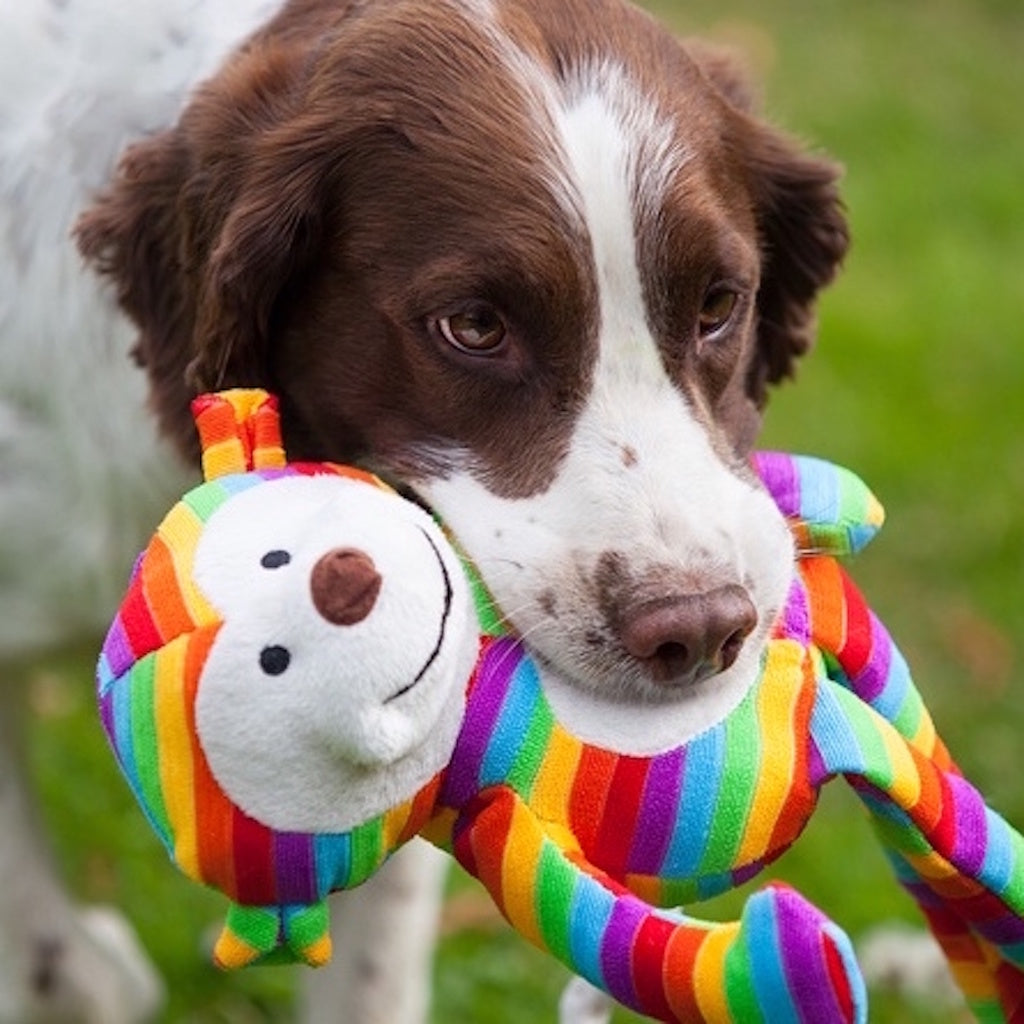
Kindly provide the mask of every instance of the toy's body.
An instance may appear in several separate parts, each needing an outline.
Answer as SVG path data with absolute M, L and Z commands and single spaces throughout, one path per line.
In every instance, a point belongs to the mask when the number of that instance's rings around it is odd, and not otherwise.
M 100 662 L 100 706 L 118 758 L 159 834 L 185 873 L 224 891 L 234 902 L 215 956 L 227 966 L 282 954 L 320 964 L 329 954 L 324 899 L 329 891 L 358 884 L 416 832 L 448 849 L 482 882 L 518 931 L 629 1006 L 666 1021 L 863 1021 L 864 991 L 848 940 L 834 924 L 792 890 L 771 886 L 749 899 L 740 924 L 714 925 L 653 909 L 709 895 L 749 879 L 795 840 L 812 814 L 821 784 L 839 773 L 848 777 L 871 811 L 900 878 L 923 907 L 974 1003 L 1014 1018 L 1024 997 L 1024 843 L 957 775 L 887 634 L 832 558 L 864 543 L 881 518 L 860 481 L 820 462 L 761 455 L 757 467 L 783 511 L 791 516 L 802 556 L 787 608 L 753 690 L 725 720 L 685 745 L 647 756 L 611 751 L 580 741 L 557 720 L 531 661 L 514 637 L 485 636 L 467 687 L 478 643 L 468 584 L 430 519 L 362 474 L 338 491 L 338 467 L 284 467 L 272 404 L 245 393 L 207 401 L 197 410 L 209 479 L 171 514 L 144 556 Z M 290 574 L 270 600 L 252 596 Z M 303 557 L 276 538 L 301 538 Z M 349 492 L 372 489 L 366 507 Z M 401 543 L 389 505 L 408 535 Z

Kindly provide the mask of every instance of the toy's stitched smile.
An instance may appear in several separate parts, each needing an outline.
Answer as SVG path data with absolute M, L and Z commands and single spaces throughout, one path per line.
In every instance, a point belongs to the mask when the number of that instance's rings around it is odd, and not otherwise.
M 450 614 L 454 591 L 448 571 L 440 551 L 434 541 L 422 527 L 418 527 L 434 553 L 440 568 L 445 589 L 444 604 L 439 623 L 437 639 L 434 647 L 424 664 L 411 682 L 404 686 L 385 700 L 384 704 L 389 704 L 407 693 L 417 685 L 438 657 L 445 638 L 446 628 Z

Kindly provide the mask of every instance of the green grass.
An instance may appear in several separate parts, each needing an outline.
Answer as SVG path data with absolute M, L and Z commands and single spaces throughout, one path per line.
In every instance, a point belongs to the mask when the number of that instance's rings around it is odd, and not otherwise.
M 846 163 L 846 195 L 855 241 L 844 275 L 821 305 L 821 344 L 800 370 L 800 388 L 783 388 L 771 410 L 766 443 L 828 456 L 856 468 L 875 488 L 890 512 L 887 529 L 857 564 L 857 576 L 907 652 L 940 727 L 968 773 L 1011 820 L 1024 823 L 1020 754 L 1024 714 L 1015 684 L 1024 628 L 1024 344 L 1024 114 L 1024 9 L 1017 0 L 858 0 L 748 0 L 665 3 L 649 4 L 676 27 L 744 42 L 762 71 L 768 113 L 792 131 Z M 294 971 L 269 968 L 223 977 L 206 965 L 203 943 L 223 904 L 182 880 L 168 864 L 118 778 L 95 721 L 88 682 L 93 650 L 70 651 L 40 667 L 33 679 L 35 764 L 64 869 L 83 899 L 114 901 L 130 914 L 168 981 L 172 999 L 166 1021 L 243 1023 L 287 1020 Z M 436 1023 L 552 1021 L 564 974 L 506 930 L 472 882 L 455 877 L 437 966 Z M 914 916 L 889 876 L 863 820 L 840 795 L 829 797 L 808 833 L 786 857 L 781 870 L 855 935 L 881 919 Z M 953 1023 L 954 1017 L 920 1011 L 883 999 L 876 1002 L 872 1021 Z M 735 895 L 712 906 L 712 913 L 736 913 Z

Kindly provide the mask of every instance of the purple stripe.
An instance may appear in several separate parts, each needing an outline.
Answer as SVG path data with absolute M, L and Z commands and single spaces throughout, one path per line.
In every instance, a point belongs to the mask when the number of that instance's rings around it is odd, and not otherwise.
M 871 640 L 871 651 L 867 662 L 860 674 L 851 682 L 855 693 L 865 702 L 872 703 L 883 693 L 889 680 L 892 660 L 892 640 L 882 623 L 873 613 L 869 613 Z
M 625 896 L 615 900 L 601 943 L 601 968 L 607 990 L 615 999 L 629 1006 L 637 1006 L 638 1000 L 632 973 L 632 955 L 638 932 L 650 910 L 635 897 Z
M 777 452 L 757 452 L 754 456 L 754 467 L 771 496 L 782 513 L 787 516 L 800 516 L 800 506 L 801 491 L 796 463 L 791 456 Z
M 777 932 L 784 969 L 791 998 L 800 1015 L 800 1020 L 809 1024 L 819 1021 L 840 1021 L 844 1018 L 830 979 L 823 947 L 822 920 L 821 914 L 802 900 L 779 898 L 775 907 Z
M 661 873 L 674 829 L 674 823 L 679 819 L 679 803 L 685 766 L 685 746 L 655 757 L 650 761 L 634 833 L 634 838 L 626 866 L 628 872 L 654 876 Z
M 951 774 L 947 776 L 956 822 L 953 856 L 949 858 L 961 872 L 974 879 L 978 878 L 984 863 L 989 840 L 985 804 L 976 790 L 963 778 Z
M 99 710 L 103 726 L 109 741 L 116 750 L 115 735 L 115 729 L 113 705 L 114 697 L 114 688 L 110 687 L 99 699 Z
M 276 874 L 277 900 L 284 904 L 307 904 L 316 902 L 323 894 L 318 893 L 315 874 L 315 863 L 312 837 L 305 833 L 287 833 L 275 832 L 273 858 Z
M 504 701 L 508 695 L 510 679 L 522 656 L 521 646 L 516 642 L 507 638 L 500 638 L 491 643 L 480 660 L 471 699 L 467 704 L 467 714 L 449 763 L 460 765 L 457 773 L 447 772 L 439 800 L 440 805 L 460 808 L 478 792 L 481 767 Z
M 794 575 L 784 609 L 782 619 L 783 631 L 786 638 L 794 639 L 806 646 L 809 642 L 811 637 L 811 618 L 807 593 L 806 589 L 799 576 Z
M 989 941 L 999 946 L 1016 945 L 1024 941 L 1024 920 L 1012 912 L 1008 912 L 1005 916 L 992 920 L 972 925 L 972 929 Z
M 107 659 L 112 674 L 116 677 L 120 676 L 131 667 L 135 660 L 135 655 L 127 636 L 122 617 L 119 613 L 111 625 L 103 646 L 103 652 Z

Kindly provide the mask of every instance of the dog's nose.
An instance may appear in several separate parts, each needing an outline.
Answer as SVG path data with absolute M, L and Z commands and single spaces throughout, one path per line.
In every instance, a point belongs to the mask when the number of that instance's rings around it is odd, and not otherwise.
M 313 603 L 320 615 L 334 625 L 353 625 L 365 619 L 373 608 L 380 591 L 382 579 L 371 557 L 363 551 L 353 548 L 335 548 L 324 554 L 313 567 L 310 580 Z
M 678 594 L 646 601 L 641 598 L 622 614 L 618 622 L 620 639 L 628 652 L 643 663 L 657 682 L 674 685 L 697 682 L 727 669 L 735 662 L 746 638 L 757 624 L 757 612 L 745 589 L 737 585 L 729 585 L 706 592 Z

